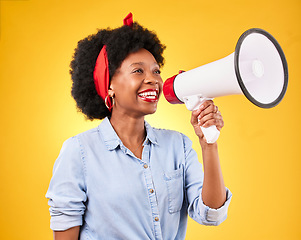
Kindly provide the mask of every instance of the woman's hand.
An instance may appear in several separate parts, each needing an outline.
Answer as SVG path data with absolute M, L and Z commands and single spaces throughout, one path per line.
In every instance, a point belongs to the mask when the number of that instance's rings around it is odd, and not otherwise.
M 206 128 L 215 125 L 219 131 L 221 130 L 224 125 L 224 122 L 220 112 L 218 111 L 218 107 L 214 104 L 212 100 L 206 100 L 199 108 L 199 109 L 192 111 L 191 119 L 191 123 L 197 136 L 199 137 L 201 143 L 206 142 L 206 140 L 202 131 L 200 127 L 202 127 L 201 126 Z

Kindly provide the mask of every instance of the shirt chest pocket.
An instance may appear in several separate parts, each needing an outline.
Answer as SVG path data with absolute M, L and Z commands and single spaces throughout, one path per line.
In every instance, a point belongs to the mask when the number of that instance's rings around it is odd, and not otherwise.
M 179 169 L 172 171 L 164 173 L 164 179 L 166 183 L 168 194 L 168 209 L 170 214 L 175 213 L 181 210 L 183 202 L 183 168 L 182 165 Z

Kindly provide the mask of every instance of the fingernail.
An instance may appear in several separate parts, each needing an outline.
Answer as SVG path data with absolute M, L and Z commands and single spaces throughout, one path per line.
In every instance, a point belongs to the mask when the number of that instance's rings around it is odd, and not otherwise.
M 201 111 L 204 107 L 203 103 L 200 107 L 200 109 Z

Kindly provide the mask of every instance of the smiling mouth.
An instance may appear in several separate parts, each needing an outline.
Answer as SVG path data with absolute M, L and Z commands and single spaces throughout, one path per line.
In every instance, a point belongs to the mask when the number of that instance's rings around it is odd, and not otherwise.
M 142 91 L 138 93 L 139 98 L 143 100 L 143 101 L 150 102 L 157 102 L 158 100 L 158 95 L 159 97 L 158 90 L 156 89 L 148 89 L 143 91 Z

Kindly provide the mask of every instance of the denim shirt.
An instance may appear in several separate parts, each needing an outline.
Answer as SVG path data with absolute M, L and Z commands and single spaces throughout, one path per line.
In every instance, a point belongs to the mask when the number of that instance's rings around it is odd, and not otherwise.
M 218 209 L 212 209 L 205 205 L 202 200 L 203 170 L 196 153 L 192 148 L 192 142 L 184 135 L 175 131 L 152 128 L 149 124 L 145 122 L 147 136 L 143 144 L 142 159 L 135 157 L 133 153 L 125 147 L 111 125 L 109 119 L 105 118 L 99 126 L 71 138 L 64 142 L 62 149 L 54 165 L 53 174 L 46 196 L 49 200 L 50 212 L 51 217 L 50 226 L 52 230 L 60 231 L 76 226 L 80 226 L 80 239 L 98 240 L 103 239 L 107 240 L 114 239 L 126 240 L 161 239 L 168 240 L 185 239 L 187 224 L 187 214 L 198 223 L 206 225 L 218 225 L 226 219 L 227 211 L 232 194 L 226 187 L 227 199 L 223 206 Z

